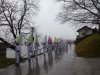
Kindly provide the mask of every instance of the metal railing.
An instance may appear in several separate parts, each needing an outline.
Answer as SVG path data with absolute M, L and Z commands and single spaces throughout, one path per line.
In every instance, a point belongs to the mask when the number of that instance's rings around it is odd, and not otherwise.
M 16 63 L 15 62 L 15 58 L 6 58 L 6 54 L 5 56 L 0 56 L 0 68 L 8 65 Z M 24 54 L 26 55 L 21 56 L 21 61 L 28 59 L 27 58 L 23 58 L 29 54 Z M 38 55 L 40 55 L 44 53 L 40 51 L 44 48 L 40 48 L 38 51 Z M 33 53 L 32 57 L 35 57 L 35 51 L 33 51 Z
M 0 63 L 0 68 L 8 65 L 16 63 L 15 62 L 15 58 L 6 58 L 6 56 L 4 57 L 0 57 L 1 60 L 0 61 L 1 62 L 3 63 Z M 26 55 L 21 56 L 20 62 L 25 60 L 29 58 L 23 58 L 29 54 L 24 54 Z M 40 48 L 38 51 L 38 55 L 40 55 L 44 53 L 44 51 L 42 52 L 41 50 L 44 48 Z M 33 51 L 32 59 L 34 56 L 35 58 L 35 51 Z M 48 48 L 46 48 L 46 52 L 48 52 Z M 53 45 L 53 47 L 54 47 L 54 46 Z

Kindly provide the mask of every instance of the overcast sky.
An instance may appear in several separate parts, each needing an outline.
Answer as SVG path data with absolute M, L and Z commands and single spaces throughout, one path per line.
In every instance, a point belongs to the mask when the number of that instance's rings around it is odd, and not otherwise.
M 72 27 L 68 25 L 72 24 L 71 23 L 67 23 L 62 25 L 62 24 L 59 23 L 61 22 L 54 21 L 57 19 L 55 18 L 58 12 L 59 10 L 60 12 L 60 8 L 61 4 L 56 2 L 53 1 L 55 0 L 43 0 L 39 1 L 42 2 L 40 4 L 41 8 L 39 12 L 38 11 L 38 15 L 35 19 L 35 21 L 36 25 L 40 25 L 39 26 L 38 30 L 40 34 L 41 33 L 44 35 L 50 36 L 49 35 L 53 38 L 51 39 L 54 39 L 54 37 L 68 39 L 75 39 L 77 34 L 76 30 Z

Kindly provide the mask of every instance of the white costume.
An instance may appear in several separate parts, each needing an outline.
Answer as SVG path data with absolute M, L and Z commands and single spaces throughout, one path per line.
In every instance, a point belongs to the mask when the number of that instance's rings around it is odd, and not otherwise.
M 16 63 L 19 64 L 19 60 L 21 53 L 21 45 L 14 44 L 16 52 L 15 53 Z
M 27 47 L 28 53 L 28 60 L 32 59 L 31 58 L 32 51 L 33 47 L 31 43 L 30 46 L 28 43 Z
M 52 50 L 52 43 L 48 43 L 48 52 L 49 54 Z
M 57 43 L 54 43 L 54 47 L 56 51 L 57 49 Z
M 35 50 L 36 59 L 37 58 L 38 52 L 38 50 L 39 44 L 35 44 L 34 46 Z
M 59 45 L 59 49 L 63 48 L 62 47 L 62 43 L 60 41 Z
M 46 43 L 42 44 L 43 45 L 44 55 L 46 51 Z
M 60 47 L 60 43 L 58 41 L 58 47 L 57 47 L 59 51 Z

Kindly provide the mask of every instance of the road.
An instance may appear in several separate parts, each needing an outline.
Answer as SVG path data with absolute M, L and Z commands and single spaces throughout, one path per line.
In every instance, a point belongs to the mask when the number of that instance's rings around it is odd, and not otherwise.
M 46 53 L 45 57 L 43 54 L 38 56 L 38 59 L 32 58 L 31 62 L 30 62 L 27 60 L 23 61 L 25 62 L 20 63 L 20 66 L 18 67 L 15 66 L 15 64 L 11 65 L 5 67 L 0 69 L 0 75 L 73 75 L 73 61 L 76 57 L 75 58 L 74 47 L 76 46 L 72 45 L 70 45 L 65 47 L 61 50 L 57 51 L 52 51 L 52 53 L 50 54 Z

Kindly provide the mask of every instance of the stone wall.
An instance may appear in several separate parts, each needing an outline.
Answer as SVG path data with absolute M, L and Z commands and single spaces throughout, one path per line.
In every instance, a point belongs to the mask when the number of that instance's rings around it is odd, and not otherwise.
M 92 35 L 91 33 L 90 35 L 88 35 L 84 37 L 80 38 L 76 38 L 75 44 L 77 45 L 79 43 L 84 39 Z

